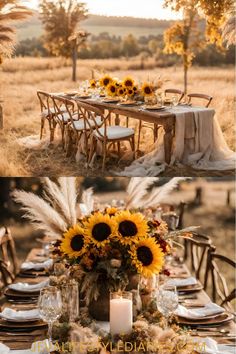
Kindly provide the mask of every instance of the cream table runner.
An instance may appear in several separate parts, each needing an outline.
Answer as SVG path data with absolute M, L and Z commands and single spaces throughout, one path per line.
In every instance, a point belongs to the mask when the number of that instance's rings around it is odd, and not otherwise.
M 174 144 L 172 151 L 171 165 L 175 164 L 180 165 L 188 165 L 196 169 L 217 170 L 229 170 L 235 168 L 236 153 L 229 149 L 223 135 L 213 109 L 200 107 L 179 106 L 168 110 L 171 113 L 175 114 L 176 118 Z M 156 176 L 165 170 L 166 166 L 164 159 L 164 148 L 163 141 L 164 133 L 162 132 L 150 153 L 135 161 L 118 175 L 127 176 Z

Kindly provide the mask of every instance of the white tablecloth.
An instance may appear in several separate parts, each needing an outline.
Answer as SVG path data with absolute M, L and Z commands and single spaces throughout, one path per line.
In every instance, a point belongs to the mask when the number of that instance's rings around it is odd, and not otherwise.
M 176 114 L 175 134 L 172 151 L 171 164 L 184 165 L 188 165 L 196 169 L 215 170 L 228 170 L 235 169 L 236 153 L 229 149 L 218 122 L 213 109 L 200 107 L 179 106 L 167 111 Z M 143 157 L 135 161 L 120 174 L 123 176 L 156 176 L 165 170 L 166 166 L 164 158 L 164 147 L 163 142 L 164 132 L 162 131 L 151 152 Z

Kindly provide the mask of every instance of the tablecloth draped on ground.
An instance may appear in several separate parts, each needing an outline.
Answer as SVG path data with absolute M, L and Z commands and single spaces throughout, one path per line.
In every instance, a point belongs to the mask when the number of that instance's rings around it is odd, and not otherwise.
M 176 107 L 170 110 L 170 112 L 176 114 L 175 135 L 172 151 L 171 165 L 188 165 L 196 169 L 213 170 L 228 170 L 235 169 L 236 153 L 229 148 L 225 140 L 221 129 L 213 109 L 184 107 Z M 161 130 L 157 141 L 154 145 L 152 151 L 134 162 L 122 172 L 118 175 L 127 176 L 155 176 L 164 171 L 167 165 L 164 161 L 164 147 L 163 140 L 164 134 Z

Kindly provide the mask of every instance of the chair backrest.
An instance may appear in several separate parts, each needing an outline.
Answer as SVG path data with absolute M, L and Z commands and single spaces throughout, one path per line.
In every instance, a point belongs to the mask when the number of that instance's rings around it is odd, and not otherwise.
M 107 123 L 110 117 L 109 113 L 107 117 L 104 116 L 104 111 L 101 109 L 90 104 L 79 101 L 77 101 L 77 106 L 79 114 L 83 117 L 85 122 L 86 128 L 88 127 L 91 130 L 96 130 L 98 134 L 101 138 L 106 138 L 107 134 Z M 101 134 L 99 130 L 101 127 L 104 128 L 104 135 Z M 99 116 L 100 120 L 98 121 L 97 119 Z
M 188 95 L 188 103 L 191 103 L 193 98 L 200 99 L 207 101 L 205 105 L 206 109 L 207 108 L 210 106 L 211 102 L 213 99 L 213 97 L 205 94 L 193 93 L 189 94 Z
M 44 91 L 37 91 L 37 95 L 40 103 L 41 112 L 43 112 L 47 110 L 48 111 L 48 115 L 50 114 L 49 103 L 50 98 L 50 94 Z
M 4 227 L 0 228 L 0 257 L 7 267 L 7 268 L 9 272 L 13 277 L 17 274 L 18 270 L 18 264 L 16 252 L 15 243 L 10 231 L 8 228 Z
M 184 95 L 184 92 L 183 91 L 178 89 L 170 88 L 171 89 L 166 89 L 165 92 L 165 96 L 168 94 L 174 94 L 179 96 L 179 102 L 183 99 Z
M 211 247 L 212 246 L 212 242 L 209 236 L 195 232 L 193 232 L 191 238 L 185 238 L 184 241 L 184 260 L 191 264 L 190 265 L 192 271 L 197 279 L 200 280 L 204 281 L 205 279 L 207 265 L 208 259 L 208 251 Z
M 6 286 L 12 283 L 14 279 L 15 278 L 11 272 L 10 273 L 6 264 L 3 260 L 0 259 L 0 297 L 2 294 L 2 292 Z
M 226 280 L 225 275 L 228 274 L 228 275 L 232 274 L 233 282 L 234 283 L 236 264 L 236 262 L 225 256 L 220 254 L 216 253 L 216 247 L 211 247 L 208 251 L 208 255 L 207 270 L 205 278 L 204 286 L 206 289 L 209 285 L 209 289 L 211 289 L 211 296 L 214 302 L 220 302 L 220 305 L 232 310 L 233 308 L 231 304 L 232 300 L 236 299 L 236 291 L 235 287 L 230 292 L 229 287 L 229 281 Z M 227 268 L 226 270 L 226 266 L 232 268 L 230 273 Z M 233 267 L 233 272 L 231 271 Z
M 62 123 L 64 120 L 64 114 L 67 113 L 69 117 L 71 122 L 73 123 L 73 118 L 75 111 L 75 105 L 74 101 L 61 96 L 53 95 L 50 96 L 51 100 L 52 100 L 55 112 L 55 114 L 54 118 L 58 123 Z M 63 107 L 65 109 L 62 109 L 62 105 Z

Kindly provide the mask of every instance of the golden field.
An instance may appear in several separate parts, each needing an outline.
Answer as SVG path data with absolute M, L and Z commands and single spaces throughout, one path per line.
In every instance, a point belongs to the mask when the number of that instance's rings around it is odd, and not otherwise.
M 39 135 L 40 125 L 40 109 L 36 94 L 37 89 L 54 92 L 78 88 L 80 81 L 90 78 L 92 69 L 96 69 L 111 72 L 113 76 L 120 77 L 130 74 L 139 81 L 160 76 L 167 80 L 165 87 L 171 87 L 182 88 L 183 77 L 182 69 L 178 67 L 164 68 L 156 68 L 151 58 L 147 61 L 145 70 L 140 70 L 140 59 L 79 60 L 78 65 L 78 83 L 74 84 L 71 80 L 71 66 L 60 59 L 32 58 L 16 58 L 4 62 L 0 70 L 0 93 L 3 99 L 4 121 L 4 128 L 0 133 L 0 153 L 1 157 L 0 176 L 31 176 L 82 175 L 95 176 L 99 170 L 99 164 L 95 166 L 95 170 L 86 171 L 82 163 L 77 163 L 73 160 L 66 157 L 60 146 L 43 147 L 35 149 L 25 148 L 17 142 L 22 137 Z M 200 92 L 212 95 L 214 99 L 212 105 L 215 109 L 220 124 L 229 147 L 234 150 L 235 133 L 234 128 L 234 67 L 210 68 L 204 68 L 192 67 L 189 73 L 189 92 Z M 175 167 L 167 169 L 162 176 L 185 175 L 191 175 L 195 176 L 206 175 L 222 176 L 226 173 L 195 171 L 189 168 L 180 169 Z M 115 159 L 108 161 L 106 175 L 111 174 L 111 170 L 121 170 L 127 162 L 123 162 L 118 165 Z M 148 129 L 145 133 L 145 141 L 148 141 L 148 135 L 152 133 Z M 137 121 L 132 121 L 130 125 L 137 126 Z M 142 150 L 146 147 L 143 143 Z M 233 175 L 233 171 L 228 173 Z

